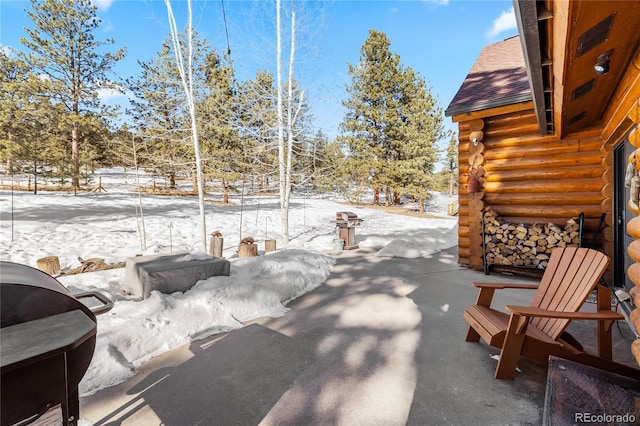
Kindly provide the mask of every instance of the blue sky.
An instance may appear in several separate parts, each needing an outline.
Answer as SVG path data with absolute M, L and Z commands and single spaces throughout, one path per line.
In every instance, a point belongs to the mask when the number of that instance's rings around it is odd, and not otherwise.
M 410 66 L 424 77 L 443 109 L 447 107 L 483 47 L 517 34 L 512 0 L 416 0 L 412 1 L 337 0 L 333 1 L 293 1 L 297 18 L 296 60 L 294 67 L 294 75 L 306 93 L 318 126 L 330 136 L 335 136 L 344 113 L 340 102 L 346 98 L 345 85 L 350 81 L 346 63 L 357 64 L 361 48 L 371 28 L 384 32 L 391 41 L 391 50 L 400 55 L 403 66 Z M 227 33 L 234 67 L 240 79 L 255 75 L 257 69 L 275 70 L 275 1 L 225 0 L 193 0 L 193 19 L 195 28 L 219 50 L 227 49 Z M 127 46 L 127 58 L 118 64 L 116 70 L 119 77 L 126 78 L 139 73 L 138 60 L 147 61 L 157 53 L 161 43 L 169 33 L 166 5 L 163 0 L 95 0 L 102 23 L 96 35 L 98 39 L 115 38 L 115 47 Z M 21 49 L 20 38 L 25 36 L 24 27 L 33 27 L 24 10 L 31 8 L 28 0 L 0 0 L 0 46 L 4 51 Z M 178 27 L 186 25 L 187 1 L 172 0 Z M 283 14 L 283 26 L 288 27 L 291 15 Z M 224 3 L 227 25 L 225 30 L 222 7 Z M 447 128 L 454 129 L 451 119 L 446 118 Z M 126 97 L 109 101 L 126 103 Z M 283 0 L 283 6 L 288 8 L 292 3 Z

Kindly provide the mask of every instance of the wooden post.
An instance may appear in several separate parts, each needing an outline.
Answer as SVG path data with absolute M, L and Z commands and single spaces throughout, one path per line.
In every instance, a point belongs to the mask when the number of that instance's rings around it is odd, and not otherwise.
M 107 191 L 102 185 L 102 178 L 103 177 L 99 176 L 99 180 L 98 187 L 93 190 L 93 192 L 97 192 L 102 191 L 107 192 Z
M 60 272 L 60 264 L 58 256 L 47 256 L 49 257 L 42 258 L 37 260 L 37 268 L 51 275 L 58 275 Z
M 597 334 L 598 356 L 612 361 L 612 341 L 611 324 L 607 324 L 604 319 L 597 322 Z M 597 312 L 610 311 L 611 309 L 611 291 L 605 285 L 599 284 L 597 286 Z
M 273 252 L 276 251 L 276 240 L 271 239 L 269 240 L 265 240 L 265 253 Z
M 257 244 L 253 243 L 249 243 L 251 244 L 240 244 L 238 247 L 238 257 L 242 258 L 247 257 L 254 257 L 258 255 L 258 253 Z
M 210 241 L 210 255 L 216 257 L 222 257 L 223 247 L 224 238 L 220 236 L 213 236 Z

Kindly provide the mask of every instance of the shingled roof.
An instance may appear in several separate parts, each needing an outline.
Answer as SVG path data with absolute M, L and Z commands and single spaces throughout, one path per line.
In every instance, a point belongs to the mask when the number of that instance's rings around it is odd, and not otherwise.
M 519 35 L 485 47 L 481 52 L 461 86 L 446 110 L 445 115 L 450 116 L 528 101 L 532 100 L 532 93 L 529 84 L 525 62 Z

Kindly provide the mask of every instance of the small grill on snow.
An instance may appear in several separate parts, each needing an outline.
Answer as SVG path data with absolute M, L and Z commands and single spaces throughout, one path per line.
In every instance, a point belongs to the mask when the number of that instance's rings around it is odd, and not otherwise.
M 355 227 L 360 225 L 363 221 L 363 219 L 359 219 L 355 213 L 347 211 L 336 212 L 336 219 L 334 222 L 337 228 L 337 239 L 344 241 L 343 248 L 345 250 L 357 249 L 359 247 L 355 241 Z

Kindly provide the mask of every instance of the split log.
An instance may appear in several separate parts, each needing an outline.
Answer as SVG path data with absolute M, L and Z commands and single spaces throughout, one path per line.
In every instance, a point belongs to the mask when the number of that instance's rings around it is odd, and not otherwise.
M 60 268 L 60 264 L 58 256 L 49 256 L 37 260 L 37 267 L 48 274 L 54 276 L 60 274 L 61 269 Z
M 272 240 L 265 240 L 265 253 L 273 252 L 276 251 L 276 240 L 270 239 Z
M 258 255 L 258 251 L 257 244 L 255 244 L 255 240 L 251 237 L 244 237 L 241 241 L 238 247 L 238 257 L 244 258 L 245 257 L 254 257 Z
M 240 244 L 238 247 L 238 257 L 242 258 L 249 257 L 254 257 L 258 255 L 258 249 L 257 244 L 252 243 L 250 244 Z
M 218 257 L 223 257 L 222 255 L 224 242 L 224 238 L 221 236 L 212 236 L 211 240 L 210 241 L 210 246 L 209 253 L 211 256 Z
M 110 269 L 110 267 L 106 263 L 104 259 L 98 258 L 83 259 L 82 257 L 77 257 L 78 261 L 81 263 L 80 272 L 86 272 Z

